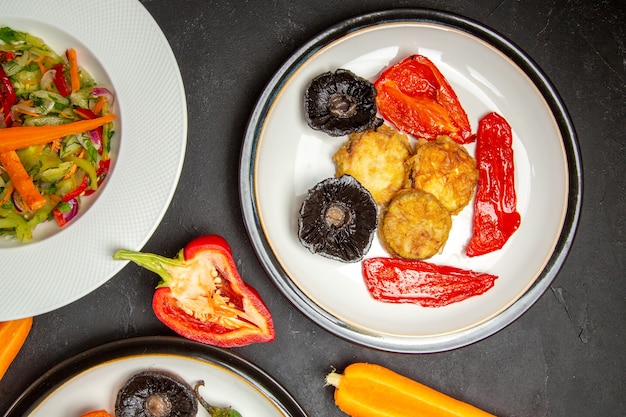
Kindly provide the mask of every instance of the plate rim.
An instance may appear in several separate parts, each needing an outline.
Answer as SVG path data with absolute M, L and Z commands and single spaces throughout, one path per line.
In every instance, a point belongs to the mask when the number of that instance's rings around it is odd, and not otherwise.
M 537 63 L 519 47 L 498 32 L 476 21 L 456 14 L 428 8 L 401 8 L 373 12 L 347 19 L 324 30 L 297 49 L 276 71 L 261 94 L 248 121 L 243 143 L 240 162 L 240 200 L 245 226 L 259 260 L 274 283 L 288 300 L 312 321 L 335 335 L 352 342 L 376 349 L 404 353 L 426 353 L 446 351 L 475 343 L 501 330 L 513 322 L 529 309 L 541 296 L 553 281 L 565 261 L 574 239 L 579 219 L 582 202 L 582 164 L 576 131 L 566 108 L 557 90 Z M 568 170 L 568 186 L 567 205 L 563 225 L 554 249 L 542 271 L 532 285 L 511 305 L 495 317 L 472 327 L 448 334 L 417 338 L 385 336 L 355 328 L 343 322 L 317 305 L 304 294 L 281 268 L 262 230 L 255 194 L 254 171 L 258 141 L 265 119 L 277 94 L 291 74 L 311 56 L 328 44 L 361 29 L 385 24 L 402 23 L 429 23 L 461 30 L 485 42 L 508 56 L 530 79 L 548 105 L 562 138 Z
M 13 403 L 6 412 L 5 417 L 20 417 L 28 415 L 51 393 L 76 376 L 95 367 L 112 361 L 136 357 L 165 354 L 186 359 L 195 359 L 229 371 L 244 379 L 269 398 L 278 409 L 292 417 L 307 417 L 306 413 L 289 391 L 275 380 L 268 372 L 241 356 L 228 350 L 175 336 L 141 336 L 106 343 L 89 349 L 62 361 L 51 368 L 34 381 Z

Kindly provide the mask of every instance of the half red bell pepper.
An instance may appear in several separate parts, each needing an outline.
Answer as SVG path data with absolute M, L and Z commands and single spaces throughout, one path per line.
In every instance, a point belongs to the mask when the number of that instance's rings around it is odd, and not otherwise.
M 183 337 L 204 343 L 221 347 L 234 347 L 257 343 L 274 341 L 275 332 L 271 314 L 257 292 L 243 281 L 239 274 L 229 245 L 222 237 L 215 235 L 205 235 L 197 238 L 188 243 L 176 258 L 172 259 L 153 254 L 122 250 L 116 252 L 112 258 L 120 260 L 129 260 L 157 274 L 162 278 L 153 297 L 152 305 L 155 315 L 166 325 Z
M 476 159 L 479 172 L 474 208 L 472 234 L 465 253 L 471 257 L 486 254 L 502 248 L 509 238 L 518 228 L 522 219 L 516 208 L 517 201 L 515 188 L 514 165 L 514 158 L 512 146 L 512 134 L 511 127 L 501 115 L 491 112 L 480 120 L 477 133 L 476 146 Z
M 447 135 L 457 142 L 462 144 L 474 141 L 467 115 L 460 103 L 456 94 L 446 79 L 433 62 L 424 56 L 415 54 L 408 57 L 396 64 L 384 70 L 374 84 L 377 91 L 376 104 L 382 116 L 400 130 L 416 137 L 431 140 L 441 135 Z
M 377 257 L 363 260 L 362 265 L 362 272 L 367 288 L 374 299 L 385 302 L 394 303 L 416 303 L 426 307 L 439 307 L 458 302 L 470 297 L 482 294 L 493 287 L 497 276 L 486 273 L 476 272 L 448 266 L 441 266 L 419 260 Z

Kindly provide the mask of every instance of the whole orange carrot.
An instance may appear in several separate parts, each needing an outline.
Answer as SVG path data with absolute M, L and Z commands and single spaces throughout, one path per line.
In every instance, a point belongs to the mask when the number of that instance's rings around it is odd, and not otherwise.
M 58 138 L 81 133 L 95 129 L 114 120 L 115 114 L 109 114 L 104 116 L 92 119 L 87 119 L 59 125 L 27 126 L 12 127 L 0 129 L 0 152 L 3 152 L 25 148 L 34 145 L 44 144 Z

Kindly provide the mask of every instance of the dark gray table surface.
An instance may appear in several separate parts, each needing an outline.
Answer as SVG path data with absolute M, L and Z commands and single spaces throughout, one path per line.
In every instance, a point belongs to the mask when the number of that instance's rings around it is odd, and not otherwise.
M 523 1 L 511 0 L 469 1 L 348 0 L 344 1 L 280 0 L 268 1 L 185 1 L 143 0 L 144 4 L 163 30 L 180 65 L 187 96 L 189 120 L 188 147 L 180 182 L 167 214 L 143 250 L 172 256 L 192 238 L 206 232 L 222 234 L 232 244 L 242 276 L 258 290 L 273 313 L 278 336 L 273 343 L 253 345 L 232 350 L 267 371 L 296 398 L 311 416 L 342 416 L 333 402 L 332 389 L 324 386 L 324 376 L 333 366 L 339 369 L 354 361 L 366 361 L 388 366 L 424 383 L 500 416 L 626 416 L 625 308 L 626 214 L 626 40 L 624 3 L 619 0 L 592 1 L 580 0 Z M 579 227 L 568 258 L 553 283 L 532 308 L 503 330 L 475 344 L 447 352 L 428 354 L 400 354 L 365 348 L 332 335 L 301 314 L 274 286 L 258 261 L 245 229 L 238 194 L 238 161 L 246 122 L 261 91 L 279 66 L 301 45 L 326 28 L 348 18 L 368 12 L 399 7 L 430 7 L 469 17 L 501 33 L 520 47 L 536 61 L 559 91 L 577 130 L 583 165 L 584 197 Z M 157 276 L 130 264 L 103 286 L 70 305 L 34 318 L 33 329 L 20 353 L 0 383 L 0 413 L 4 413 L 11 403 L 43 372 L 63 360 L 100 344 L 130 337 L 173 334 L 154 317 L 150 303 Z

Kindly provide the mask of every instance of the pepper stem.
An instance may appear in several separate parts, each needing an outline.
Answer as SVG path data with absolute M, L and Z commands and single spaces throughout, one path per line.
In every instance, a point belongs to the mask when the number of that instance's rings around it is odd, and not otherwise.
M 230 407 L 218 407 L 210 405 L 202 396 L 199 392 L 199 387 L 204 386 L 204 380 L 199 380 L 194 387 L 194 392 L 197 399 L 202 406 L 208 412 L 211 417 L 243 417 L 240 413 Z
M 169 271 L 168 267 L 181 267 L 184 262 L 184 255 L 182 249 L 175 258 L 168 258 L 154 254 L 120 249 L 113 254 L 113 259 L 118 260 L 129 260 L 146 269 L 159 275 L 162 279 L 158 286 L 159 287 L 166 285 L 170 282 L 172 277 Z

